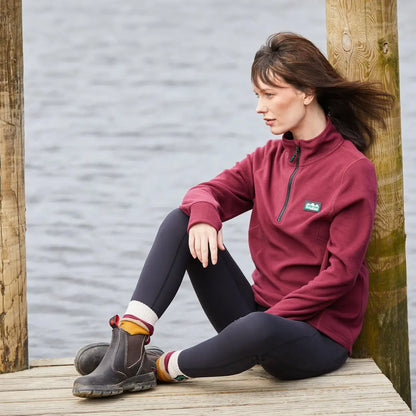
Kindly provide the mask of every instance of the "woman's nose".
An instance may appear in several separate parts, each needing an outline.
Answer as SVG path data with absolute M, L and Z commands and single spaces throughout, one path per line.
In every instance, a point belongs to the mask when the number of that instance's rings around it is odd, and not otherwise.
M 259 114 L 265 113 L 266 111 L 265 106 L 262 100 L 260 99 L 259 98 L 257 104 L 256 108 L 256 112 Z

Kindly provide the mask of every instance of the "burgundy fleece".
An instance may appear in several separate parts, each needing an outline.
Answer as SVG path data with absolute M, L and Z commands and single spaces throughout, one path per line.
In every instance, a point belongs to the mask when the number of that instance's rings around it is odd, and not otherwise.
M 224 171 L 212 180 L 191 188 L 185 196 L 181 208 L 190 218 L 189 227 L 197 223 L 207 223 L 219 230 L 224 222 L 252 208 L 249 232 L 249 247 L 255 267 L 253 274 L 253 289 L 257 303 L 269 308 L 266 312 L 290 319 L 306 321 L 351 351 L 352 346 L 362 327 L 368 296 L 368 273 L 365 263 L 365 256 L 375 216 L 377 187 L 375 171 L 372 164 L 350 141 L 344 140 L 329 120 L 326 128 L 320 135 L 309 141 L 293 140 L 288 133 L 280 140 L 271 140 L 230 169 Z

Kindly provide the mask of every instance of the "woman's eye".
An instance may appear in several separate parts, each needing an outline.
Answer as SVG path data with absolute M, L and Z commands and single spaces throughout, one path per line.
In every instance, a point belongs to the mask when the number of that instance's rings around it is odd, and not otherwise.
M 275 94 L 273 93 L 262 93 L 262 97 L 270 98 L 274 97 Z M 254 93 L 256 98 L 260 99 L 258 98 L 260 98 L 260 94 L 256 93 Z

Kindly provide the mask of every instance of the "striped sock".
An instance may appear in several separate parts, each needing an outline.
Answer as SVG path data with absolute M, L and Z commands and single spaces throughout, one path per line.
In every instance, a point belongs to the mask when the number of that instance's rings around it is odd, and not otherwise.
M 158 319 L 158 317 L 155 312 L 142 302 L 137 301 L 133 300 L 134 301 L 130 301 L 125 313 L 122 318 L 120 327 L 130 333 L 129 329 L 134 332 L 139 333 L 144 333 L 150 335 L 152 335 L 154 331 L 154 326 Z M 139 332 L 141 331 L 137 326 L 143 329 L 147 332 Z M 136 326 L 132 325 L 128 325 L 128 323 L 135 324 Z
M 188 378 L 180 369 L 178 363 L 178 358 L 181 351 L 173 351 L 171 352 L 165 353 L 156 361 L 157 369 L 157 378 L 161 381 L 167 382 L 182 381 Z
M 119 327 L 130 334 L 131 335 L 143 334 L 144 335 L 150 335 L 148 330 L 142 326 L 130 321 L 121 319 L 123 320 L 120 321 Z

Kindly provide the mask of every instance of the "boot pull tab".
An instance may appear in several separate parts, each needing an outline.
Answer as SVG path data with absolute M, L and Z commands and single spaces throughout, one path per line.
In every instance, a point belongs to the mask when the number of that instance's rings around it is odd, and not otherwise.
M 119 326 L 119 322 L 120 320 L 119 315 L 116 315 L 111 318 L 110 317 L 109 324 L 112 328 L 118 328 Z

